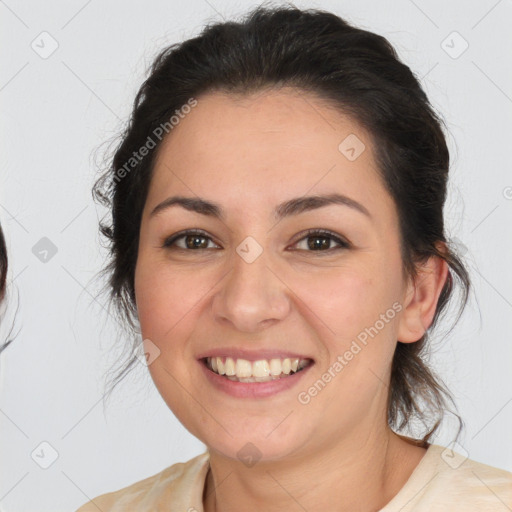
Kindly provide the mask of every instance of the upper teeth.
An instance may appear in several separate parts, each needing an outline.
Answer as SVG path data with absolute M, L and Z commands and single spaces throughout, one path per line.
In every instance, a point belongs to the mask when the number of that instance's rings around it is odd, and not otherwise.
M 221 375 L 234 376 L 242 378 L 247 377 L 266 377 L 270 375 L 276 376 L 282 373 L 289 374 L 291 371 L 296 372 L 308 365 L 309 360 L 296 358 L 275 359 L 267 360 L 263 359 L 252 362 L 241 358 L 235 359 L 230 357 L 224 358 L 220 357 L 206 358 L 207 364 L 213 371 Z

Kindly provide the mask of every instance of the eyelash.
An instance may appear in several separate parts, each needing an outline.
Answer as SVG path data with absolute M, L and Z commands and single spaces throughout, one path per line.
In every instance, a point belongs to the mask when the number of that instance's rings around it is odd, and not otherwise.
M 331 253 L 334 251 L 351 248 L 351 244 L 347 241 L 341 238 L 332 232 L 320 229 L 311 229 L 306 231 L 303 235 L 294 245 L 308 238 L 329 238 L 340 246 L 324 250 L 305 250 L 305 252 L 320 253 Z M 179 250 L 187 252 L 198 252 L 210 249 L 201 248 L 193 249 L 177 247 L 175 248 L 172 247 L 177 241 L 188 236 L 197 236 L 211 240 L 211 237 L 205 232 L 201 230 L 187 230 L 171 236 L 165 240 L 162 246 L 164 248 L 172 250 Z

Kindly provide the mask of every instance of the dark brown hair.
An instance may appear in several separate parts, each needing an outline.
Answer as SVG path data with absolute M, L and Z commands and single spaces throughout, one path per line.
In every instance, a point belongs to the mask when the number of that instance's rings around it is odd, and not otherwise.
M 289 86 L 323 99 L 364 126 L 371 136 L 382 181 L 395 202 L 399 218 L 404 275 L 416 276 L 419 264 L 434 256 L 446 260 L 450 273 L 439 298 L 433 322 L 426 334 L 416 343 L 398 343 L 393 360 L 388 402 L 388 424 L 401 431 L 415 415 L 425 424 L 432 414 L 434 424 L 422 438 L 425 443 L 439 426 L 446 408 L 446 399 L 453 400 L 442 382 L 427 366 L 427 341 L 458 281 L 462 292 L 458 320 L 466 304 L 470 288 L 470 277 L 461 259 L 445 236 L 443 209 L 446 197 L 449 163 L 449 154 L 440 119 L 433 109 L 417 78 L 399 58 L 387 39 L 374 33 L 354 27 L 333 13 L 320 10 L 303 10 L 289 6 L 272 8 L 260 6 L 249 13 L 243 20 L 214 23 L 206 26 L 200 35 L 162 50 L 152 64 L 149 75 L 136 95 L 130 119 L 106 171 L 94 186 L 94 197 L 109 208 L 112 217 L 100 225 L 110 247 L 110 263 L 104 270 L 108 275 L 111 298 L 119 313 L 133 327 L 137 326 L 134 284 L 141 216 L 161 140 L 157 141 L 147 156 L 135 163 L 130 159 L 169 118 L 191 99 L 213 91 L 242 94 Z M 132 352 L 131 359 L 115 379 L 114 387 L 136 362 Z M 459 435 L 463 421 L 459 418 Z
M 5 293 L 6 283 L 7 270 L 8 266 L 7 254 L 4 236 L 0 225 L 0 301 L 2 301 L 4 297 Z
M 6 284 L 8 265 L 8 259 L 4 235 L 0 224 L 0 308 L 2 308 L 0 316 L 0 322 L 4 322 L 3 313 L 4 300 L 6 295 Z M 7 333 L 6 338 L 2 333 L 2 339 L 0 339 L 0 353 L 2 353 L 12 342 L 14 338 L 11 335 L 13 331 L 12 327 Z

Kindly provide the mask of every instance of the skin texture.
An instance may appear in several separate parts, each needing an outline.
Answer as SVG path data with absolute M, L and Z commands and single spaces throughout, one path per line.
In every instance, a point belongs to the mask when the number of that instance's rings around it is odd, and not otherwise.
M 379 510 L 400 490 L 426 451 L 391 430 L 386 421 L 386 405 L 392 358 L 397 342 L 416 342 L 432 322 L 436 304 L 448 271 L 444 261 L 433 257 L 424 265 L 416 282 L 403 279 L 396 206 L 377 175 L 371 139 L 360 125 L 309 93 L 285 88 L 241 97 L 215 92 L 199 97 L 197 106 L 171 131 L 159 153 L 142 218 L 135 279 L 136 299 L 143 338 L 151 340 L 162 352 L 148 368 L 163 399 L 186 428 L 208 446 L 211 457 L 204 498 L 205 511 L 266 510 L 350 511 Z M 245 399 L 231 397 L 211 387 L 196 358 L 215 346 L 254 349 L 284 349 L 308 355 L 316 362 L 296 387 L 267 398 Z M 308 404 L 300 404 L 296 395 L 308 389 L 350 346 L 359 333 L 376 322 L 397 301 L 403 307 Z M 365 205 L 372 218 L 345 206 L 331 205 L 275 221 L 272 213 L 277 204 L 296 197 L 337 192 L 344 194 Z M 222 221 L 174 206 L 150 217 L 153 208 L 171 195 L 206 198 L 223 206 L 227 217 Z M 208 233 L 202 249 L 162 248 L 165 238 L 185 229 L 201 229 Z M 327 240 L 325 249 L 312 250 L 303 234 L 309 228 L 328 229 L 352 244 L 336 251 L 337 242 Z M 365 149 L 355 161 L 348 160 L 337 147 L 351 133 L 365 144 Z M 249 265 L 235 249 L 249 235 L 264 249 L 261 255 Z M 248 468 L 236 454 L 249 441 L 262 453 L 260 461 Z M 176 243 L 185 248 L 185 238 Z

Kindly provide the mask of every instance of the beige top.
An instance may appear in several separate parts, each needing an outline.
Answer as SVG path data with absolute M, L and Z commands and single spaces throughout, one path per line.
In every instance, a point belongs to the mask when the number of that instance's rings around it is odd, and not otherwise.
M 468 459 L 457 453 L 435 444 L 430 444 L 425 454 L 401 490 L 379 512 L 504 512 L 512 510 L 512 473 Z M 162 511 L 171 512 L 204 512 L 202 499 L 205 481 L 209 466 L 209 453 L 205 452 L 183 463 L 177 463 L 152 476 L 116 491 L 101 495 L 83 505 L 75 512 L 150 512 Z

